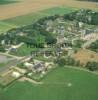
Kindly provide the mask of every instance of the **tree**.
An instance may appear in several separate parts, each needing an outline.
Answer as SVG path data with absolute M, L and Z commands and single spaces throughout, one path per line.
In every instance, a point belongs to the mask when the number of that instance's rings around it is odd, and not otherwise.
M 79 60 L 75 62 L 75 66 L 80 66 L 80 61 Z
M 4 46 L 0 45 L 0 52 L 5 52 Z
M 43 48 L 45 43 L 45 37 L 41 35 L 38 36 L 34 38 L 35 44 L 35 46 L 39 48 Z
M 65 58 L 58 58 L 57 57 L 56 62 L 59 66 L 63 66 L 66 65 L 66 61 Z
M 93 50 L 94 51 L 98 52 L 98 40 L 96 40 L 96 41 L 92 43 L 89 47 L 89 49 Z
M 73 46 L 78 47 L 76 48 L 81 48 L 81 47 L 84 42 L 84 41 L 77 39 L 79 40 L 75 40 Z
M 47 44 L 55 44 L 57 41 L 58 40 L 51 35 L 47 35 L 49 36 L 46 36 L 45 40 Z
M 69 65 L 75 65 L 75 60 L 73 58 L 69 57 L 67 57 L 66 60 L 66 64 Z
M 98 69 L 98 62 L 87 62 L 86 66 L 89 70 L 94 71 Z

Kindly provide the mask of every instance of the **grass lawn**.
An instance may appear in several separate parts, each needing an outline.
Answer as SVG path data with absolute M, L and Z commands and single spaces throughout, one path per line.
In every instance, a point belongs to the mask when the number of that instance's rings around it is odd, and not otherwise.
M 49 73 L 43 80 L 44 84 L 42 85 L 34 85 L 30 83 L 26 82 L 17 82 L 13 84 L 7 88 L 3 90 L 0 90 L 0 100 L 98 100 L 98 76 L 90 73 L 78 70 L 67 68 L 65 68 L 61 67 Z M 70 82 L 72 86 L 68 86 L 68 85 Z

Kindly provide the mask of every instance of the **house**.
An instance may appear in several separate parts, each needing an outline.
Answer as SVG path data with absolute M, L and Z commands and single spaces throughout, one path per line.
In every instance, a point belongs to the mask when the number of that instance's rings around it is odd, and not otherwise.
M 33 66 L 33 64 L 26 62 L 25 61 L 24 66 L 30 70 L 32 70 Z
M 5 45 L 5 40 L 2 40 L 1 43 L 3 45 Z
M 77 23 L 79 24 L 79 28 L 82 28 L 84 25 L 84 23 L 82 22 Z
M 67 38 L 62 35 L 61 35 L 57 37 L 57 44 L 58 44 L 63 47 L 65 47 L 65 46 L 67 39 Z
M 44 71 L 45 67 L 46 66 L 42 63 L 38 63 L 33 66 L 34 71 L 39 73 L 40 72 Z
M 18 72 L 14 72 L 16 71 L 12 72 L 12 77 L 13 77 L 17 78 L 21 76 L 22 75 Z
M 84 40 L 88 40 L 86 41 L 94 39 L 98 39 L 98 34 L 94 33 L 90 34 L 89 34 L 82 38 Z

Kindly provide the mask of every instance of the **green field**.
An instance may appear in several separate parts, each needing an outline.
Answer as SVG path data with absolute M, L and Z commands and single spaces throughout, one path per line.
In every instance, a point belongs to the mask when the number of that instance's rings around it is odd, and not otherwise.
M 41 11 L 35 13 L 31 13 L 26 15 L 15 17 L 13 18 L 0 21 L 0 33 L 3 32 L 4 32 L 10 29 L 19 26 L 17 27 L 21 26 L 26 25 L 33 23 L 39 19 L 46 16 L 49 16 L 57 14 L 64 14 L 69 13 L 77 9 L 73 8 L 63 7 L 54 7 L 56 8 L 52 8 Z
M 4 32 L 12 28 L 16 27 L 16 25 L 12 24 L 6 22 L 0 21 L 0 33 Z
M 0 5 L 11 4 L 12 3 L 16 3 L 20 1 L 10 0 L 0 0 Z
M 34 22 L 43 17 L 48 16 L 49 16 L 57 14 L 64 14 L 69 13 L 75 10 L 75 8 L 59 7 L 54 7 L 56 8 L 52 8 L 41 11 L 35 13 L 31 13 L 26 15 L 20 16 L 13 18 L 5 20 L 3 21 L 11 24 L 19 25 L 22 26 L 20 25 L 24 25 L 31 24 L 33 22 Z
M 0 100 L 98 100 L 98 76 L 87 72 L 76 70 L 68 68 L 65 68 L 61 67 L 49 73 L 43 80 L 44 84 L 42 85 L 36 85 L 26 82 L 17 82 L 13 84 L 7 88 L 3 90 L 0 90 Z M 68 83 L 70 83 L 73 85 L 69 87 L 68 84 Z

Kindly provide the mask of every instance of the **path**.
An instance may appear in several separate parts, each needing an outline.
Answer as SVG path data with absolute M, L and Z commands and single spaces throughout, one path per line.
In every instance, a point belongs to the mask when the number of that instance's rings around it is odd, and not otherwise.
M 79 67 L 76 67 L 72 66 L 74 67 L 69 66 L 65 66 L 65 68 L 69 68 L 79 70 L 91 73 L 95 75 L 98 75 L 98 72 L 90 71 L 87 69 Z
M 20 59 L 24 57 L 20 57 L 13 55 L 11 55 L 7 53 L 1 53 L 0 51 L 0 55 L 2 55 L 12 57 L 16 59 Z
M 18 80 L 22 82 L 27 81 L 31 83 L 39 85 L 43 84 L 43 82 L 38 82 L 32 79 L 25 77 L 23 77 Z

